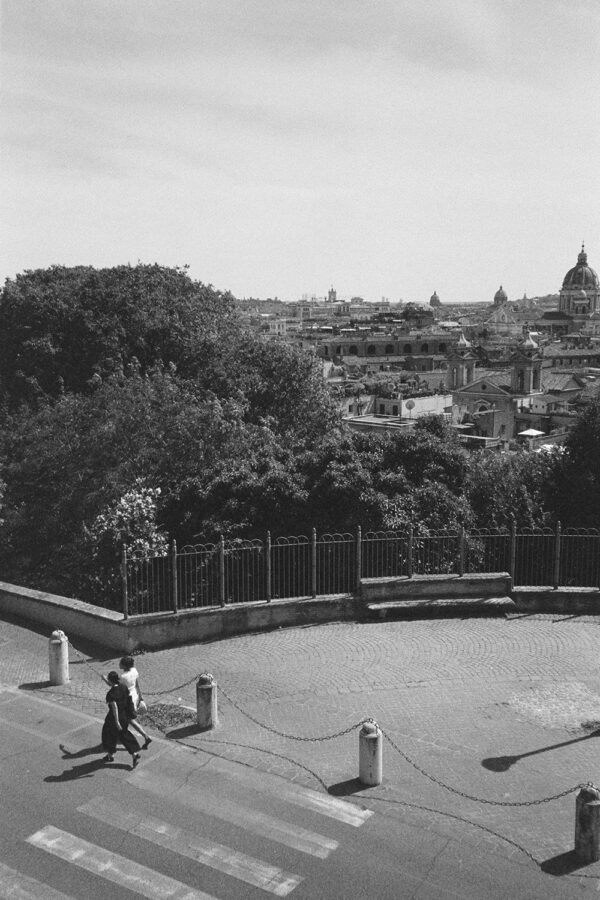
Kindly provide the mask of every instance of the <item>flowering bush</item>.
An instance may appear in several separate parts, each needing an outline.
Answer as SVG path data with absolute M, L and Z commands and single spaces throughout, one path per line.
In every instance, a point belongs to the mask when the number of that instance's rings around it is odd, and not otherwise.
M 120 566 L 124 547 L 128 557 L 167 556 L 169 542 L 157 523 L 157 504 L 161 493 L 160 488 L 152 488 L 145 485 L 142 479 L 137 479 L 133 487 L 96 517 L 91 525 L 85 529 L 85 534 L 90 566 L 85 575 L 86 587 L 92 594 L 95 602 L 103 601 L 102 605 L 117 605 L 121 594 L 121 577 Z

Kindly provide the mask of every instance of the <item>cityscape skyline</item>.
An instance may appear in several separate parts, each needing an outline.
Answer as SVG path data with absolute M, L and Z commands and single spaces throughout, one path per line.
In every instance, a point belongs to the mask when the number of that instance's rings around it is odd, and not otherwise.
M 443 302 L 490 302 L 501 284 L 511 300 L 557 293 L 583 242 L 592 267 L 600 268 L 600 196 L 595 160 L 600 159 L 600 100 L 591 87 L 600 77 L 600 8 L 594 0 L 463 0 L 425 5 L 416 0 L 345 1 L 205 0 L 132 0 L 128 5 L 106 0 L 83 5 L 77 0 L 2 0 L 3 222 L 0 279 L 55 264 L 104 267 L 139 262 L 188 267 L 190 276 L 240 297 L 301 299 L 304 294 L 324 296 L 332 284 L 342 296 L 426 303 L 435 290 Z

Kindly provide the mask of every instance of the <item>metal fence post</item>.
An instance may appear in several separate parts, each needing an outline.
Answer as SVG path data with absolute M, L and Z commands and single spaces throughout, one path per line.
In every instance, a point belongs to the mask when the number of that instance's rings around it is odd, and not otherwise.
M 558 520 L 556 530 L 554 560 L 554 568 L 553 589 L 558 589 L 560 581 L 560 571 L 561 549 L 561 522 Z
M 267 530 L 266 546 L 265 544 L 266 554 L 266 598 L 267 602 L 271 602 L 272 587 L 271 584 L 271 532 Z
M 226 605 L 225 592 L 225 545 L 224 536 L 221 534 L 219 544 L 219 576 L 220 598 L 221 607 Z
M 312 531 L 311 552 L 311 593 L 313 598 L 315 598 L 317 594 L 317 537 L 316 528 L 313 527 Z
M 458 574 L 462 577 L 464 575 L 465 567 L 465 534 L 464 527 L 461 525 L 459 529 L 459 558 L 458 562 L 459 566 L 459 570 Z
M 408 533 L 407 560 L 407 576 L 412 579 L 413 573 L 413 552 L 414 534 L 413 525 L 410 523 Z
M 122 592 L 123 614 L 124 619 L 128 619 L 128 595 L 127 572 L 127 553 L 125 543 L 122 546 L 122 563 L 121 567 L 122 583 Z
M 514 587 L 516 568 L 516 546 L 517 542 L 516 521 L 514 518 L 511 520 L 510 537 L 509 573 L 511 578 L 512 587 Z
M 356 547 L 356 591 L 359 592 L 361 588 L 362 574 L 362 531 L 361 526 L 357 526 Z
M 177 545 L 175 539 L 172 542 L 171 554 L 172 574 L 172 604 L 174 613 L 178 612 L 178 582 L 177 559 Z

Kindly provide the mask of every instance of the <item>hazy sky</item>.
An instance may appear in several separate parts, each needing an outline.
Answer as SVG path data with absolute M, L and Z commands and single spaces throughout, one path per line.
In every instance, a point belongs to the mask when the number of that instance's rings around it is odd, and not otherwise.
M 307 292 L 323 296 L 332 284 L 340 295 L 427 301 L 435 288 L 443 300 L 490 300 L 501 283 L 511 298 L 557 291 L 585 239 L 590 265 L 600 270 L 600 0 L 144 0 L 2 0 L 2 228 L 0 278 L 51 264 L 107 266 L 137 261 L 190 266 L 191 276 L 240 296 L 296 298 Z

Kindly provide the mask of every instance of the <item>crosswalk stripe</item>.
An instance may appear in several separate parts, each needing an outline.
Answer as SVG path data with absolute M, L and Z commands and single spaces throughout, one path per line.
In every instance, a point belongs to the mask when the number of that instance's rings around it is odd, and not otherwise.
M 214 897 L 124 857 L 88 842 L 60 829 L 49 825 L 27 838 L 29 843 L 81 868 L 139 894 L 151 900 L 217 900 Z
M 372 810 L 362 808 L 343 800 L 319 792 L 303 786 L 290 783 L 282 779 L 275 780 L 272 776 L 260 778 L 259 788 L 297 805 L 358 828 L 374 814 Z M 243 773 L 234 765 L 228 765 L 222 761 L 211 760 L 210 768 L 216 768 L 228 777 L 244 783 L 247 779 L 247 775 Z
M 4 864 L 0 863 L 0 899 L 5 900 L 75 900 L 72 896 L 57 890 Z
M 132 784 L 156 795 L 167 797 L 185 805 L 204 812 L 273 841 L 281 843 L 298 851 L 324 859 L 339 846 L 338 842 L 328 837 L 274 817 L 255 809 L 249 809 L 236 802 L 229 801 L 223 796 L 213 797 L 204 786 L 184 777 L 180 779 L 170 777 L 168 773 L 157 773 L 144 769 L 140 769 L 129 779 Z
M 81 812 L 180 854 L 280 897 L 286 896 L 304 879 L 298 876 L 215 842 L 150 816 L 143 816 L 110 800 L 98 797 L 78 808 Z

